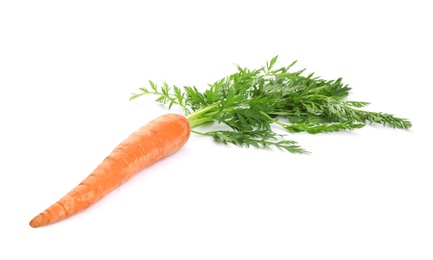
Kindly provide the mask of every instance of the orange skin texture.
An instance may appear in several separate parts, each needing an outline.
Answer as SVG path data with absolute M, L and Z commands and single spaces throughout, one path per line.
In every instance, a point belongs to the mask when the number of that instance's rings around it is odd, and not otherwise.
M 189 138 L 191 130 L 188 120 L 183 116 L 179 114 L 170 113 L 161 116 L 151 121 L 133 133 L 122 142 L 95 168 L 93 172 L 78 185 L 58 201 L 32 219 L 29 224 L 34 228 L 45 226 L 65 219 L 75 214 L 84 210 L 93 204 L 141 170 L 182 148 Z

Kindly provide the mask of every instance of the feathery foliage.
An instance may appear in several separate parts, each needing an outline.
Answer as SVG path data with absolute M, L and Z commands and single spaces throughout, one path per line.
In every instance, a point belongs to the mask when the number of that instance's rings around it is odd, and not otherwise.
M 170 109 L 174 104 L 182 107 L 190 123 L 194 133 L 212 137 L 218 142 L 234 144 L 238 146 L 251 146 L 259 148 L 274 147 L 280 148 L 293 153 L 308 153 L 295 142 L 286 139 L 285 135 L 277 134 L 272 127 L 273 123 L 279 125 L 289 132 L 307 132 L 313 134 L 356 129 L 364 127 L 368 123 L 376 123 L 395 128 L 406 129 L 411 127 L 410 120 L 399 118 L 387 113 L 373 112 L 362 110 L 369 102 L 350 101 L 346 100 L 349 94 L 350 88 L 339 78 L 335 80 L 325 80 L 312 74 L 304 75 L 305 69 L 294 71 L 290 71 L 296 62 L 284 67 L 274 69 L 278 56 L 274 56 L 264 67 L 252 70 L 238 66 L 236 72 L 211 84 L 205 91 L 201 92 L 194 86 L 185 86 L 181 88 L 174 86 L 170 86 L 164 81 L 161 87 L 149 80 L 149 88 L 140 88 L 140 93 L 131 94 L 130 100 L 135 99 L 145 94 L 152 94 L 157 95 L 156 101 L 162 104 L 167 104 Z M 225 125 L 227 129 L 198 132 L 195 128 L 213 123 Z

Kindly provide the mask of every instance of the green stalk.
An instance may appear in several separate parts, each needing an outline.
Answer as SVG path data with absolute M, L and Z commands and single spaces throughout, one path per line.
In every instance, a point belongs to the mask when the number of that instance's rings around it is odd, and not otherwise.
M 191 128 L 193 128 L 209 123 L 213 121 L 214 117 L 208 115 L 214 115 L 218 112 L 215 111 L 211 113 L 208 112 L 220 105 L 220 102 L 216 102 L 196 111 L 186 116 L 190 124 Z

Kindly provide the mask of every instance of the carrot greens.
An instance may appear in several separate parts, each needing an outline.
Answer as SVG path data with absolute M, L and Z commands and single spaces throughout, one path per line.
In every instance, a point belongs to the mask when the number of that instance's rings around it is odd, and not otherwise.
M 368 106 L 369 102 L 363 102 L 346 100 L 351 88 L 342 82 L 341 78 L 333 80 L 325 80 L 312 74 L 304 75 L 305 70 L 291 71 L 296 62 L 274 69 L 278 56 L 275 56 L 262 67 L 252 70 L 238 66 L 236 72 L 213 83 L 204 91 L 200 92 L 196 87 L 186 86 L 182 88 L 168 85 L 165 81 L 160 87 L 151 80 L 149 87 L 140 88 L 140 92 L 132 94 L 130 98 L 132 100 L 146 94 L 153 94 L 157 96 L 156 101 L 169 106 L 178 105 L 183 109 L 194 133 L 212 137 L 219 142 L 234 144 L 238 146 L 271 147 L 281 148 L 293 153 L 309 153 L 294 141 L 286 139 L 286 135 L 277 133 L 272 126 L 278 125 L 290 133 L 305 132 L 313 134 L 355 129 L 364 127 L 368 123 L 376 123 L 395 128 L 406 129 L 411 127 L 411 122 L 403 118 L 399 118 L 387 113 L 365 111 L 361 108 Z M 214 129 L 209 131 L 207 127 L 202 127 L 202 132 L 196 129 L 213 123 L 224 125 L 224 129 Z

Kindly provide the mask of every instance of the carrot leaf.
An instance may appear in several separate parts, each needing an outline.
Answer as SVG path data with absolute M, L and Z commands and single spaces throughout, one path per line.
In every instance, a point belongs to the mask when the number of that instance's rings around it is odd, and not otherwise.
M 157 96 L 156 102 L 167 104 L 170 109 L 174 104 L 183 107 L 194 133 L 213 137 L 215 141 L 227 144 L 231 143 L 237 146 L 263 148 L 274 147 L 286 150 L 293 153 L 308 153 L 294 141 L 288 140 L 286 135 L 276 134 L 275 125 L 290 133 L 305 132 L 313 134 L 341 131 L 348 131 L 364 127 L 369 123 L 375 123 L 395 128 L 406 129 L 411 128 L 411 123 L 408 119 L 396 117 L 392 114 L 362 110 L 369 102 L 346 100 L 351 89 L 348 85 L 343 83 L 342 79 L 326 80 L 312 73 L 304 75 L 306 69 L 291 71 L 296 61 L 288 65 L 275 69 L 278 56 L 274 56 L 264 67 L 251 70 L 237 65 L 234 73 L 212 83 L 203 92 L 194 86 L 186 86 L 182 88 L 168 85 L 165 81 L 161 87 L 149 80 L 149 88 L 141 87 L 139 93 L 132 94 L 130 100 L 135 99 L 145 94 L 153 94 Z M 220 130 L 215 129 L 200 131 L 195 129 L 211 124 L 224 126 L 228 129 Z

